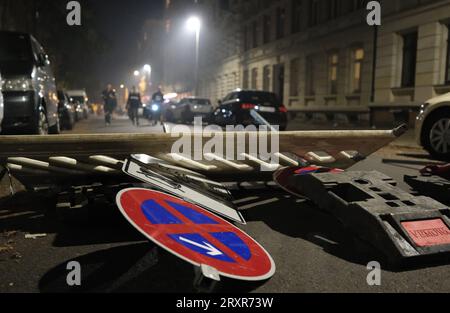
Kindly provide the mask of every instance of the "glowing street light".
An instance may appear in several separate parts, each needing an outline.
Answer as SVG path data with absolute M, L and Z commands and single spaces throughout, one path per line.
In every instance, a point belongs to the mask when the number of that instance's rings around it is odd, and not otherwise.
M 137 77 L 140 75 L 140 71 L 136 70 L 134 72 L 134 76 Z
M 195 32 L 199 32 L 201 28 L 201 22 L 199 18 L 194 16 L 192 17 L 191 17 L 187 20 L 186 25 L 189 31 Z

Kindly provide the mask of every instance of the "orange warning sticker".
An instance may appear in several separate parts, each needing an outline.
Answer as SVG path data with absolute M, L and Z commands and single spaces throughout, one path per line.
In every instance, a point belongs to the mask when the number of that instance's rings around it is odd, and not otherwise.
M 446 224 L 444 223 L 442 219 L 435 219 L 431 220 L 426 220 L 407 222 L 403 222 L 402 225 L 411 237 L 418 247 L 423 247 L 441 245 L 450 244 L 450 230 Z

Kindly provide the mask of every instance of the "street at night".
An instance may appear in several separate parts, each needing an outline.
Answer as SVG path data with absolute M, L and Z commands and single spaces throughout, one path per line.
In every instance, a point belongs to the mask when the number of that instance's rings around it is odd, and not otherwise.
M 18 293 L 113 293 L 166 294 L 154 302 L 179 311 L 209 311 L 239 309 L 267 311 L 301 301 L 289 294 L 332 293 L 384 294 L 395 293 L 449 293 L 450 285 L 450 0 L 415 1 L 321 0 L 0 0 L 0 296 Z
M 8 183 L 5 179 L 2 184 L 1 223 L 3 232 L 1 241 L 11 249 L 2 253 L 1 268 L 2 275 L 1 292 L 51 292 L 70 291 L 66 284 L 66 263 L 72 260 L 79 260 L 83 267 L 85 283 L 80 290 L 87 292 L 193 292 L 194 268 L 164 251 L 158 250 L 156 259 L 153 245 L 148 243 L 138 234 L 116 212 L 108 212 L 90 225 L 63 225 L 53 216 L 51 200 L 19 191 L 13 198 L 8 197 L 9 190 Z M 277 275 L 268 282 L 259 285 L 227 281 L 223 291 L 272 292 L 445 292 L 449 290 L 450 275 L 446 263 L 429 264 L 405 269 L 383 269 L 381 286 L 368 286 L 366 279 L 369 271 L 366 267 L 370 261 L 379 260 L 383 267 L 383 256 L 367 243 L 357 240 L 341 226 L 339 222 L 307 201 L 299 200 L 282 191 L 251 190 L 234 192 L 235 200 L 242 209 L 248 224 L 242 228 L 265 247 L 272 255 L 277 265 Z M 399 184 L 399 188 L 410 189 L 403 181 L 404 174 L 417 175 L 420 165 L 402 164 L 401 160 L 414 161 L 425 164 L 429 161 L 425 152 L 417 146 L 411 147 L 411 133 L 405 136 L 349 170 L 376 170 L 390 174 Z M 138 128 L 132 126 L 127 118 L 116 118 L 112 127 L 104 127 L 101 118 L 93 117 L 76 125 L 73 133 L 144 132 L 162 132 L 161 126 L 154 127 L 144 124 Z M 320 128 L 321 124 L 304 123 L 299 119 L 292 123 L 291 128 Z M 25 234 L 37 234 L 46 233 L 46 237 L 35 239 L 25 239 Z M 401 161 L 396 165 L 383 164 L 382 159 L 396 159 Z

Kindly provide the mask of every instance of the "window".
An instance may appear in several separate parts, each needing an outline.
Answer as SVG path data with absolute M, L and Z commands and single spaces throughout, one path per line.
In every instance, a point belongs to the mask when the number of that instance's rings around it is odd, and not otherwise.
M 417 45 L 418 33 L 416 32 L 403 35 L 403 51 L 402 66 L 401 87 L 405 88 L 410 87 L 414 87 L 415 85 L 416 68 L 417 52 Z
M 259 69 L 255 68 L 253 69 L 252 70 L 252 76 L 251 87 L 253 90 L 257 90 L 258 88 L 258 70 Z
M 362 77 L 362 70 L 365 53 L 363 48 L 357 48 L 352 51 L 352 58 L 351 79 L 351 92 L 356 94 L 361 93 Z
M 339 0 L 329 0 L 326 2 L 327 6 L 327 18 L 330 19 L 334 19 L 338 17 L 339 13 L 339 8 L 338 4 Z
M 314 26 L 318 24 L 319 5 L 319 1 L 317 0 L 309 0 L 308 16 L 309 18 L 308 24 L 310 27 Z
M 351 7 L 351 11 L 355 11 L 360 10 L 366 7 L 367 5 L 367 0 L 352 0 Z
M 292 1 L 292 33 L 296 33 L 300 31 L 301 29 L 301 1 L 294 1 L 296 0 Z
M 280 39 L 284 37 L 285 26 L 286 16 L 286 12 L 284 8 L 278 8 L 277 11 L 277 22 L 276 29 L 277 39 Z
M 257 21 L 254 21 L 252 24 L 252 48 L 256 48 L 258 45 L 258 26 Z
M 306 59 L 306 88 L 307 96 L 313 96 L 316 94 L 315 79 L 315 70 L 314 57 L 309 55 Z
M 268 66 L 264 66 L 263 73 L 263 90 L 266 91 L 270 91 L 271 78 L 270 75 L 270 65 L 266 65 Z
M 249 50 L 249 46 L 248 33 L 247 28 L 245 25 L 243 28 L 243 33 L 242 31 L 244 44 L 244 51 L 245 51 Z
M 269 43 L 271 39 L 271 18 L 269 15 L 265 15 L 263 18 L 263 38 L 264 44 Z
M 447 39 L 447 49 L 446 64 L 445 83 L 445 84 L 449 85 L 450 83 L 450 24 L 448 25 L 447 26 L 447 34 L 448 32 Z
M 243 89 L 248 89 L 249 87 L 249 72 L 248 70 L 244 70 L 243 73 Z
M 290 69 L 290 96 L 295 97 L 299 96 L 299 60 L 298 58 L 291 60 Z
M 337 85 L 339 61 L 339 57 L 338 53 L 330 53 L 328 57 L 328 92 L 332 95 L 338 94 L 337 93 Z

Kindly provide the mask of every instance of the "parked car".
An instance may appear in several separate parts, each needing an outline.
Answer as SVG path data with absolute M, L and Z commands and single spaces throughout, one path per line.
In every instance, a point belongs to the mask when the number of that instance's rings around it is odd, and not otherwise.
M 213 107 L 209 99 L 191 97 L 182 99 L 177 103 L 172 103 L 167 106 L 166 114 L 166 118 L 168 121 L 175 122 L 189 123 L 193 122 L 195 117 L 201 117 L 208 122 L 213 112 Z
M 287 127 L 287 109 L 280 101 L 275 93 L 262 91 L 250 90 L 236 90 L 236 91 L 229 93 L 223 100 L 213 114 L 212 121 L 213 123 L 221 126 L 232 125 L 241 125 L 245 126 L 252 125 L 258 125 L 258 122 L 251 116 L 251 111 L 254 110 L 268 122 L 272 125 L 279 125 L 279 130 L 284 131 Z
M 2 78 L 0 73 L 0 134 L 2 130 L 2 124 L 4 113 L 4 103 L 2 91 Z
M 438 159 L 445 160 L 450 160 L 450 93 L 446 93 L 446 94 L 430 99 L 421 106 L 421 110 L 416 121 L 416 134 L 417 142 L 425 148 L 430 154 Z
M 44 49 L 32 35 L 24 33 L 0 31 L 0 70 L 3 76 L 4 115 L 3 122 L 3 132 L 9 134 L 25 133 L 26 134 L 44 134 L 51 133 L 55 134 L 59 133 L 58 103 L 54 77 L 50 65 L 49 58 Z
M 85 91 L 83 90 L 68 90 L 67 93 L 70 99 L 70 101 L 76 105 L 76 120 L 88 119 L 90 110 L 89 107 L 89 100 Z
M 76 121 L 76 113 L 77 115 L 75 104 L 71 102 L 68 96 L 64 91 L 60 90 L 57 91 L 59 101 L 58 106 L 59 117 L 61 126 L 62 129 L 71 130 L 72 130 Z

